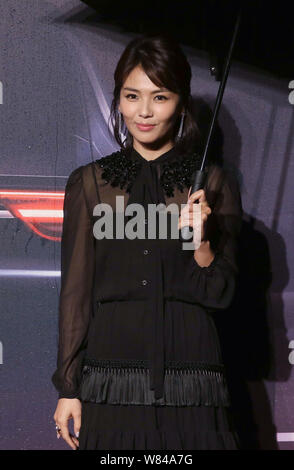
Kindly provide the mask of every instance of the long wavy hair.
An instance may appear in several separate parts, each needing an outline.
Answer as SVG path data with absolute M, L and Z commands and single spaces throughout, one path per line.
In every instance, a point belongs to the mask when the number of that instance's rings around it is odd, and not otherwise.
M 181 116 L 180 114 L 174 126 L 173 139 L 176 148 L 181 152 L 185 153 L 194 150 L 199 142 L 200 134 L 197 124 L 192 114 L 192 100 L 190 88 L 191 76 L 192 76 L 191 69 L 186 57 L 177 41 L 168 33 L 148 33 L 130 41 L 123 52 L 117 64 L 114 74 L 115 88 L 114 86 L 113 97 L 109 119 L 112 121 L 114 136 L 116 141 L 123 150 L 130 151 L 133 141 L 133 136 L 128 132 L 125 140 L 122 141 L 119 129 L 119 112 L 118 108 L 120 97 L 120 91 L 128 75 L 136 66 L 140 65 L 153 83 L 159 87 L 163 86 L 180 96 L 179 109 L 184 105 L 185 114 L 181 139 L 177 137 Z

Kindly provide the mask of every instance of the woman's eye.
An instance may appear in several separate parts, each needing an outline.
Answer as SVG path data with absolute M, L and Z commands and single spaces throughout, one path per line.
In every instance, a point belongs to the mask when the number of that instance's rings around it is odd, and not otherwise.
M 130 94 L 126 95 L 126 98 L 136 97 L 138 95 L 133 94 Z M 164 98 L 164 100 L 165 100 L 169 99 L 163 95 L 157 95 L 156 98 Z M 164 101 L 160 99 L 159 101 Z

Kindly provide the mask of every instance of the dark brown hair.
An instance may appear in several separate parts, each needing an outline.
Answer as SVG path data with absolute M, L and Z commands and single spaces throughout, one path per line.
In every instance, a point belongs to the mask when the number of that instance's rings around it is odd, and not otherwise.
M 188 152 L 195 149 L 199 139 L 199 132 L 198 127 L 192 113 L 192 99 L 190 90 L 191 72 L 191 68 L 178 42 L 168 33 L 148 33 L 130 41 L 123 52 L 119 60 L 114 73 L 114 77 L 115 85 L 113 93 L 113 98 L 111 106 L 110 119 L 113 125 L 115 139 L 121 148 L 128 151 L 132 147 L 133 137 L 128 131 L 124 143 L 121 139 L 119 131 L 119 114 L 118 107 L 120 96 L 120 91 L 128 75 L 136 66 L 140 65 L 153 83 L 156 85 L 165 87 L 171 91 L 180 95 L 179 107 L 184 106 L 185 114 L 182 136 L 178 140 L 176 136 L 180 125 L 181 114 L 176 121 L 173 138 L 176 148 L 181 152 Z

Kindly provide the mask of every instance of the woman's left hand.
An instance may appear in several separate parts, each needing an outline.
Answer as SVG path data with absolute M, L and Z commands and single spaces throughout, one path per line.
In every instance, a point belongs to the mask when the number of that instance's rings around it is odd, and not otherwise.
M 207 202 L 205 192 L 203 189 L 198 190 L 190 195 L 191 189 L 193 187 L 190 187 L 187 203 L 181 211 L 178 226 L 179 231 L 183 227 L 187 225 L 193 227 L 193 240 L 195 243 L 195 238 L 196 232 L 199 228 L 198 218 L 195 214 L 196 211 L 199 210 L 196 206 L 195 201 L 198 200 L 201 207 L 201 242 L 203 241 L 204 237 L 205 224 L 208 218 L 212 211 Z

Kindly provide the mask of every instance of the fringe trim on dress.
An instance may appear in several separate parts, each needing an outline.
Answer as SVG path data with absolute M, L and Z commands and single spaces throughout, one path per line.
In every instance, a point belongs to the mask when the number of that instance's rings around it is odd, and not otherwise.
M 170 364 L 165 368 L 164 389 L 164 396 L 159 399 L 154 399 L 154 391 L 150 389 L 150 375 L 149 368 L 137 362 L 135 366 L 123 367 L 119 361 L 108 361 L 94 361 L 83 366 L 83 370 L 80 397 L 82 401 L 95 403 L 147 405 L 182 406 L 204 405 L 209 406 L 230 406 L 231 404 L 223 365 L 213 365 L 197 363 L 196 367 L 191 363 L 186 363 L 184 368 L 176 363 Z

